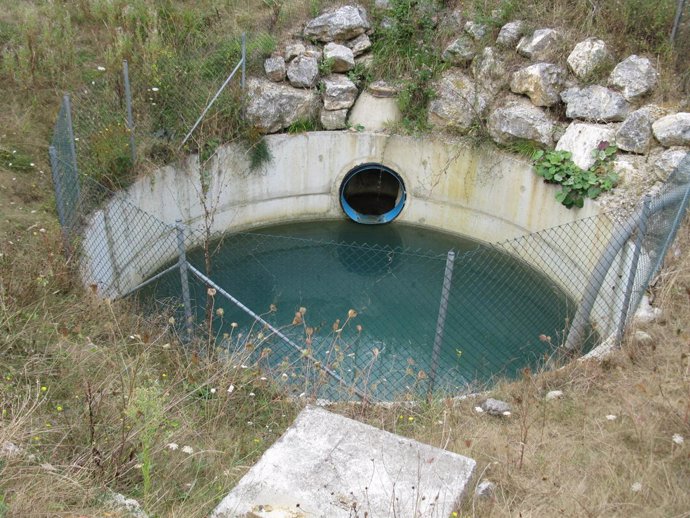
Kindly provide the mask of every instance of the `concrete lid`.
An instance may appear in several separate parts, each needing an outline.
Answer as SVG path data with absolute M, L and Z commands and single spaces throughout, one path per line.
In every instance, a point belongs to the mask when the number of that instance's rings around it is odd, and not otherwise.
M 469 458 L 389 433 L 313 406 L 308 406 L 298 416 L 293 424 L 250 470 L 214 511 L 212 518 L 246 517 L 267 518 L 306 517 L 350 518 L 355 511 L 371 518 L 432 516 L 447 517 L 458 504 L 474 471 L 476 462 Z

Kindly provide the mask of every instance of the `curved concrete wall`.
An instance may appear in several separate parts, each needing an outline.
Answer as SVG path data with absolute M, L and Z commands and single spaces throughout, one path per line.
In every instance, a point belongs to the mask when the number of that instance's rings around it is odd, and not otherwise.
M 201 245 L 205 218 L 204 202 L 213 214 L 211 232 L 218 235 L 282 222 L 345 217 L 339 205 L 338 192 L 342 179 L 351 168 L 364 162 L 379 162 L 397 171 L 405 181 L 409 200 L 397 220 L 461 234 L 488 242 L 503 241 L 596 215 L 599 207 L 588 200 L 583 209 L 568 210 L 554 199 L 556 189 L 535 175 L 528 161 L 500 151 L 493 146 L 481 147 L 429 137 L 420 138 L 345 131 L 266 136 L 273 160 L 254 171 L 250 170 L 246 149 L 237 145 L 221 147 L 205 169 L 208 191 L 202 195 L 198 158 L 194 156 L 178 167 L 167 166 L 138 181 L 92 216 L 84 237 L 84 279 L 86 284 L 95 284 L 105 296 L 114 297 L 127 293 L 177 254 L 174 231 L 157 220 L 171 225 L 180 218 L 191 230 L 187 246 Z M 511 252 L 542 268 L 576 298 L 580 287 L 558 272 L 579 270 L 586 272 L 595 258 L 573 256 L 573 249 L 581 248 L 564 233 L 558 244 L 544 240 L 540 253 L 525 255 L 508 247 Z M 605 239 L 611 229 L 598 227 L 593 239 Z

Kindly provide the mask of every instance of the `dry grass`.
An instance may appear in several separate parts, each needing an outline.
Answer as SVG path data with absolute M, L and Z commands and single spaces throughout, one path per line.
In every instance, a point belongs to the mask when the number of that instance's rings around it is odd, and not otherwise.
M 656 292 L 657 302 L 664 311 L 663 320 L 644 328 L 653 338 L 652 343 L 642 343 L 630 337 L 622 348 L 604 361 L 575 362 L 557 371 L 526 375 L 520 381 L 499 383 L 489 394 L 512 404 L 513 414 L 508 418 L 494 418 L 473 410 L 480 400 L 472 398 L 459 403 L 448 400 L 439 400 L 412 408 L 402 406 L 388 410 L 373 409 L 363 414 L 360 409 L 344 408 L 340 411 L 378 426 L 477 459 L 478 469 L 472 488 L 483 479 L 497 483 L 496 497 L 488 500 L 472 498 L 472 492 L 460 511 L 461 516 L 511 516 L 534 517 L 567 516 L 629 516 L 652 517 L 690 516 L 690 494 L 687 490 L 690 477 L 690 383 L 690 224 L 685 223 L 679 241 L 680 258 L 669 261 L 657 284 Z M 543 397 L 550 390 L 562 390 L 564 398 L 548 401 Z M 674 433 L 685 437 L 684 445 L 673 442 Z
M 254 369 L 233 368 L 237 363 L 196 356 L 183 348 L 164 314 L 144 319 L 127 303 L 110 304 L 92 299 L 77 286 L 70 265 L 64 262 L 50 194 L 46 149 L 61 90 L 78 86 L 96 65 L 116 63 L 135 49 L 146 59 L 154 59 L 159 48 L 122 45 L 120 27 L 142 34 L 141 18 L 123 17 L 124 1 L 84 0 L 77 2 L 6 2 L 0 15 L 0 46 L 5 52 L 0 87 L 0 149 L 16 149 L 36 163 L 33 172 L 0 167 L 0 445 L 9 441 L 22 449 L 20 455 L 0 457 L 0 517 L 47 516 L 118 516 L 106 506 L 106 491 L 115 490 L 140 499 L 148 511 L 157 516 L 205 516 L 254 461 L 276 439 L 299 410 Z M 377 426 L 478 459 L 480 478 L 497 482 L 496 498 L 487 502 L 470 498 L 460 511 L 461 516 L 690 516 L 690 442 L 690 328 L 690 226 L 684 225 L 681 237 L 681 257 L 668 263 L 655 288 L 656 303 L 664 309 L 664 321 L 648 327 L 654 345 L 631 341 L 603 363 L 575 363 L 557 372 L 528 375 L 522 381 L 500 383 L 491 393 L 512 403 L 514 412 L 507 420 L 476 414 L 474 399 L 457 404 L 441 399 L 413 407 L 335 409 Z M 682 53 L 663 47 L 660 34 L 642 35 L 651 25 L 619 9 L 621 2 L 555 0 L 551 2 L 513 3 L 511 16 L 535 19 L 543 26 L 568 26 L 568 43 L 586 35 L 598 35 L 612 44 L 619 58 L 638 50 L 658 58 L 663 79 L 656 100 L 669 105 L 679 101 Z M 295 25 L 331 2 L 288 0 L 276 17 L 271 2 L 223 2 L 208 0 L 194 4 L 200 13 L 218 7 L 217 32 L 273 28 L 278 39 L 287 38 Z M 499 1 L 462 3 L 469 18 L 490 12 Z M 77 52 L 59 53 L 65 40 L 59 29 L 75 31 Z M 70 11 L 46 30 L 41 20 L 54 18 L 61 8 Z M 565 392 L 562 399 L 546 402 L 543 395 L 554 388 Z M 143 451 L 150 459 L 150 487 L 145 483 Z M 683 446 L 671 441 L 674 433 L 687 438 Z M 19 31 L 20 37 L 7 42 L 7 32 Z M 149 7 L 153 2 L 142 0 L 135 4 Z M 190 446 L 194 453 L 182 453 L 183 446 Z

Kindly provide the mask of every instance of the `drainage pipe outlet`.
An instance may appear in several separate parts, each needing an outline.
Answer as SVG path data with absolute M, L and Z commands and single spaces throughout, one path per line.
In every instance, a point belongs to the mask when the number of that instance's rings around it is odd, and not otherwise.
M 349 171 L 344 178 L 340 187 L 340 204 L 346 215 L 355 222 L 363 224 L 384 224 L 392 221 L 402 212 L 406 199 L 406 190 L 402 179 L 399 174 L 384 165 L 376 163 L 366 163 L 358 166 Z

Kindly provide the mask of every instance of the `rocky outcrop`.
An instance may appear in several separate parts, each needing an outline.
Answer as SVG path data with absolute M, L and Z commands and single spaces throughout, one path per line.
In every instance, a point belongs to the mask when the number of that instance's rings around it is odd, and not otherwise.
M 648 105 L 633 112 L 626 118 L 616 133 L 616 143 L 619 149 L 635 153 L 648 153 L 653 143 L 652 124 L 661 117 L 665 115 L 665 111 L 659 107 L 654 105 Z
M 663 117 L 659 119 L 652 124 L 653 133 L 657 140 L 663 145 L 667 147 L 674 146 L 690 146 L 690 113 L 681 112 Z
M 346 46 L 351 49 L 354 56 L 355 57 L 359 56 L 364 53 L 370 49 L 372 45 L 371 41 L 367 35 L 364 33 L 349 41 L 345 42 Z
M 683 160 L 687 157 L 689 157 L 690 149 L 686 147 L 672 147 L 658 153 L 654 153 L 650 158 L 653 160 L 654 170 L 658 178 L 664 181 L 678 168 Z
M 488 26 L 484 24 L 472 21 L 467 21 L 464 26 L 464 31 L 471 37 L 476 41 L 480 41 L 487 35 L 488 31 Z
M 593 153 L 602 142 L 613 144 L 615 136 L 615 130 L 609 125 L 601 125 L 573 122 L 568 127 L 563 135 L 559 140 L 555 149 L 569 151 L 572 155 L 572 160 L 579 167 L 586 170 L 596 162 Z
M 496 40 L 496 44 L 501 47 L 508 48 L 514 48 L 526 32 L 527 27 L 525 22 L 518 20 L 507 23 L 502 27 Z
M 357 6 L 347 5 L 330 12 L 325 13 L 311 20 L 307 23 L 303 32 L 305 38 L 311 38 L 325 43 L 335 41 L 345 41 L 354 38 L 370 29 L 371 27 L 366 11 L 363 7 Z
M 605 42 L 597 38 L 589 38 L 577 44 L 567 58 L 567 63 L 570 69 L 578 79 L 585 80 L 593 76 L 595 72 L 599 71 L 613 62 L 613 57 Z
M 347 126 L 347 121 L 348 109 L 331 110 L 321 109 L 320 122 L 324 129 L 329 130 L 336 130 L 345 129 Z
M 287 71 L 287 76 L 291 85 L 296 88 L 313 88 L 317 83 L 319 74 L 318 59 L 314 57 L 302 54 L 290 62 Z
M 318 115 L 320 103 L 319 95 L 316 90 L 310 90 L 294 88 L 288 85 L 275 83 L 264 79 L 250 78 L 247 83 L 248 99 L 247 111 L 246 115 L 251 124 L 261 133 L 273 133 L 287 128 L 296 121 L 306 119 L 313 119 Z
M 475 43 L 467 36 L 463 35 L 452 42 L 448 45 L 442 54 L 442 60 L 453 65 L 459 66 L 463 66 L 471 62 L 476 54 Z
M 485 47 L 481 53 L 475 57 L 472 63 L 472 73 L 479 88 L 492 96 L 495 95 L 508 84 L 508 76 L 505 65 L 503 61 L 492 47 Z
M 440 80 L 435 84 L 436 98 L 431 101 L 428 112 L 429 123 L 434 126 L 456 130 L 465 131 L 472 127 L 485 113 L 490 99 L 488 95 L 478 88 L 476 82 L 468 75 L 457 69 L 449 69 L 444 72 Z
M 562 36 L 560 32 L 554 29 L 548 28 L 535 30 L 532 35 L 523 37 L 518 44 L 516 51 L 522 55 L 533 60 L 537 60 L 541 61 L 549 58 L 551 53 L 555 52 L 562 40 Z
M 598 85 L 592 85 L 583 88 L 577 87 L 570 88 L 561 93 L 561 98 L 566 104 L 566 117 L 573 119 L 580 119 L 607 122 L 620 121 L 624 120 L 629 111 L 630 107 L 626 100 L 618 93 Z
M 561 67 L 553 64 L 545 63 L 538 63 L 517 71 L 513 75 L 510 85 L 510 89 L 515 93 L 527 95 L 534 105 L 547 107 L 552 106 L 560 102 L 560 92 L 565 88 L 566 71 Z
M 264 63 L 264 70 L 266 74 L 269 79 L 275 82 L 280 82 L 284 80 L 286 75 L 286 66 L 285 59 L 281 56 L 277 56 L 266 59 Z
M 337 74 L 333 74 L 322 79 L 323 91 L 323 101 L 325 110 L 338 110 L 350 108 L 354 103 L 356 99 L 358 91 L 356 85 L 344 75 Z
M 553 135 L 556 122 L 541 109 L 535 106 L 525 98 L 513 95 L 508 98 L 506 103 L 492 111 L 488 119 L 488 131 L 495 142 L 505 145 L 518 140 L 530 140 L 548 146 L 553 146 Z
M 346 46 L 334 43 L 327 43 L 323 50 L 323 58 L 331 63 L 331 71 L 336 73 L 341 72 L 346 72 L 354 68 L 355 64 L 353 51 Z
M 657 84 L 658 78 L 658 74 L 649 59 L 635 55 L 631 55 L 615 67 L 611 73 L 609 79 L 609 85 L 621 90 L 626 100 L 633 101 L 651 92 Z

